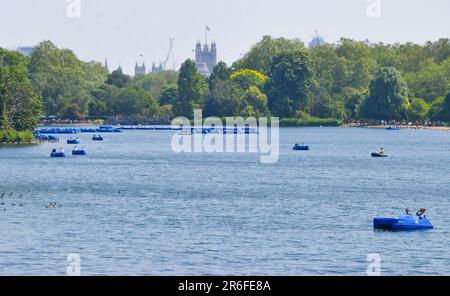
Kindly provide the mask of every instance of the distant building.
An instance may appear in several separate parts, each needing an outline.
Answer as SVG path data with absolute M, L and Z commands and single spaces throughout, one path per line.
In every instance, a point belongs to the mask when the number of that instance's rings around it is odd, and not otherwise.
M 33 47 L 18 47 L 16 50 L 16 51 L 24 56 L 29 56 L 34 52 L 35 48 Z
M 143 61 L 142 66 L 139 66 L 138 63 L 136 63 L 135 68 L 135 76 L 141 75 L 145 75 L 146 73 L 146 67 L 144 62 Z
M 153 62 L 152 67 L 152 73 L 159 73 L 164 71 L 164 68 L 161 62 L 159 65 L 160 66 L 155 66 L 157 65 Z
M 108 73 L 110 73 L 109 69 L 108 64 L 107 58 L 105 58 L 105 62 L 104 66 Z
M 207 43 L 204 44 L 202 49 L 202 45 L 199 40 L 196 45 L 195 53 L 195 57 L 198 73 L 205 75 L 210 75 L 213 69 L 217 64 L 217 47 L 215 42 L 212 42 L 210 48 Z
M 314 49 L 316 47 L 321 45 L 326 44 L 326 43 L 323 37 L 319 35 L 319 34 L 316 30 L 316 34 L 313 38 L 309 43 L 309 47 L 310 49 Z

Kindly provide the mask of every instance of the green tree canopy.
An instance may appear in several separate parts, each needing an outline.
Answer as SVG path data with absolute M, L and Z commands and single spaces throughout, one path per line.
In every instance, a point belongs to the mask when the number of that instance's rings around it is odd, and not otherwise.
M 375 77 L 370 84 L 370 92 L 368 96 L 362 104 L 360 109 L 361 117 L 368 119 L 385 120 L 398 120 L 404 118 L 408 90 L 405 82 L 403 81 L 399 72 L 393 68 L 383 67 L 376 73 Z
M 268 77 L 261 73 L 255 70 L 246 69 L 242 69 L 234 72 L 230 75 L 230 79 L 234 81 L 244 89 L 244 90 L 250 88 L 251 86 L 255 86 L 259 88 L 261 88 L 265 83 L 268 79 Z
M 407 109 L 407 116 L 408 120 L 416 122 L 417 121 L 423 121 L 427 120 L 430 107 L 430 106 L 425 100 L 418 98 L 413 98 Z
M 32 130 L 36 127 L 40 113 L 41 102 L 34 91 L 31 83 L 28 78 L 25 58 L 17 53 L 5 50 L 0 47 L 0 129 L 13 129 L 20 131 Z
M 178 116 L 184 116 L 188 118 L 193 118 L 193 112 L 194 108 L 201 107 L 203 100 L 203 94 L 206 88 L 206 80 L 202 75 L 198 74 L 195 62 L 191 60 L 186 60 L 181 66 L 178 82 L 178 89 L 179 97 L 178 101 L 174 103 L 173 112 Z
M 228 67 L 226 63 L 224 62 L 219 62 L 213 69 L 213 70 L 208 80 L 209 89 L 212 90 L 215 86 L 218 81 L 223 81 L 228 80 L 232 72 L 232 69 Z
M 64 107 L 71 104 L 75 104 L 84 109 L 87 105 L 88 100 L 83 83 L 83 77 L 82 64 L 71 50 L 65 49 L 58 49 L 54 44 L 49 41 L 44 41 L 36 47 L 31 56 L 28 65 L 29 75 L 34 89 L 39 96 L 43 98 L 44 110 L 47 114 L 60 114 Z
M 269 71 L 272 60 L 276 56 L 281 53 L 286 52 L 304 50 L 305 48 L 304 44 L 301 40 L 297 39 L 275 38 L 268 36 L 264 36 L 261 41 L 254 45 L 249 52 L 245 54 L 243 58 L 237 61 L 233 65 L 235 69 L 250 69 L 258 71 L 267 75 Z
M 179 97 L 178 89 L 177 85 L 167 85 L 162 91 L 158 99 L 159 103 L 161 106 L 168 105 L 172 105 L 176 103 L 178 101 Z
M 244 110 L 246 106 L 246 102 L 244 98 L 244 93 L 241 88 L 237 84 L 232 81 L 218 81 L 214 89 L 209 92 L 205 99 L 205 103 L 204 112 L 206 116 L 214 116 L 218 117 L 233 116 L 238 116 L 242 115 L 242 110 Z
M 309 54 L 304 50 L 298 50 L 296 51 L 284 52 L 274 57 L 270 65 L 270 69 L 268 73 L 269 79 L 265 85 L 264 89 L 268 97 L 270 110 L 273 115 L 280 117 L 294 117 L 297 111 L 301 110 L 305 110 L 313 93 L 316 88 L 316 82 L 314 78 L 314 72 Z
M 130 81 L 130 76 L 127 75 L 123 73 L 123 71 L 119 68 L 108 75 L 107 80 L 107 84 L 112 85 L 118 88 L 124 88 L 128 86 Z

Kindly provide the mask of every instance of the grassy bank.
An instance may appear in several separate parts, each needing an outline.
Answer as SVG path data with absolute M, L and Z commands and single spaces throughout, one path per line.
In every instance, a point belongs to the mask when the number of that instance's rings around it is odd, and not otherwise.
M 0 130 L 0 144 L 29 144 L 34 142 L 34 137 L 31 131 L 23 131 L 19 132 L 14 130 Z

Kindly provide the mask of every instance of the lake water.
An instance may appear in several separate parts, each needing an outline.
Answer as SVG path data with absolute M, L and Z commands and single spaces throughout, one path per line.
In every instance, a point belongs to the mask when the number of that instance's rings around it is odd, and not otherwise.
M 50 149 L 63 145 L 68 152 L 70 148 L 66 143 L 25 146 L 0 146 L 0 192 L 15 192 L 0 209 L 0 275 L 64 275 L 68 264 L 66 258 L 69 253 L 79 253 L 82 275 L 365 275 L 368 266 L 367 257 L 369 253 L 379 253 L 382 259 L 381 272 L 385 275 L 450 275 L 450 132 L 415 130 L 390 131 L 352 128 L 286 128 L 280 130 L 280 160 L 274 164 L 261 164 L 257 154 L 176 154 L 171 151 L 170 142 L 173 132 L 131 131 L 120 134 L 106 134 L 104 142 L 92 143 L 89 134 L 79 135 L 88 150 L 88 157 L 49 158 Z M 372 221 L 373 216 L 398 216 L 406 207 L 416 208 L 425 207 L 437 229 L 418 232 L 386 232 L 373 230 Z M 311 152 L 295 152 L 290 149 L 299 140 L 311 145 Z M 383 146 L 390 157 L 385 159 L 372 159 L 369 154 Z M 46 204 L 54 201 L 64 205 L 57 209 L 46 209 Z M 24 203 L 22 207 L 10 203 Z

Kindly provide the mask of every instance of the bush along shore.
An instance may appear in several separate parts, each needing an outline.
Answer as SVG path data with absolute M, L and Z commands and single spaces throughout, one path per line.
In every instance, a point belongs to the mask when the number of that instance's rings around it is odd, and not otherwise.
M 10 130 L 0 130 L 0 144 L 30 144 L 35 143 L 35 139 L 31 131 L 20 131 Z

